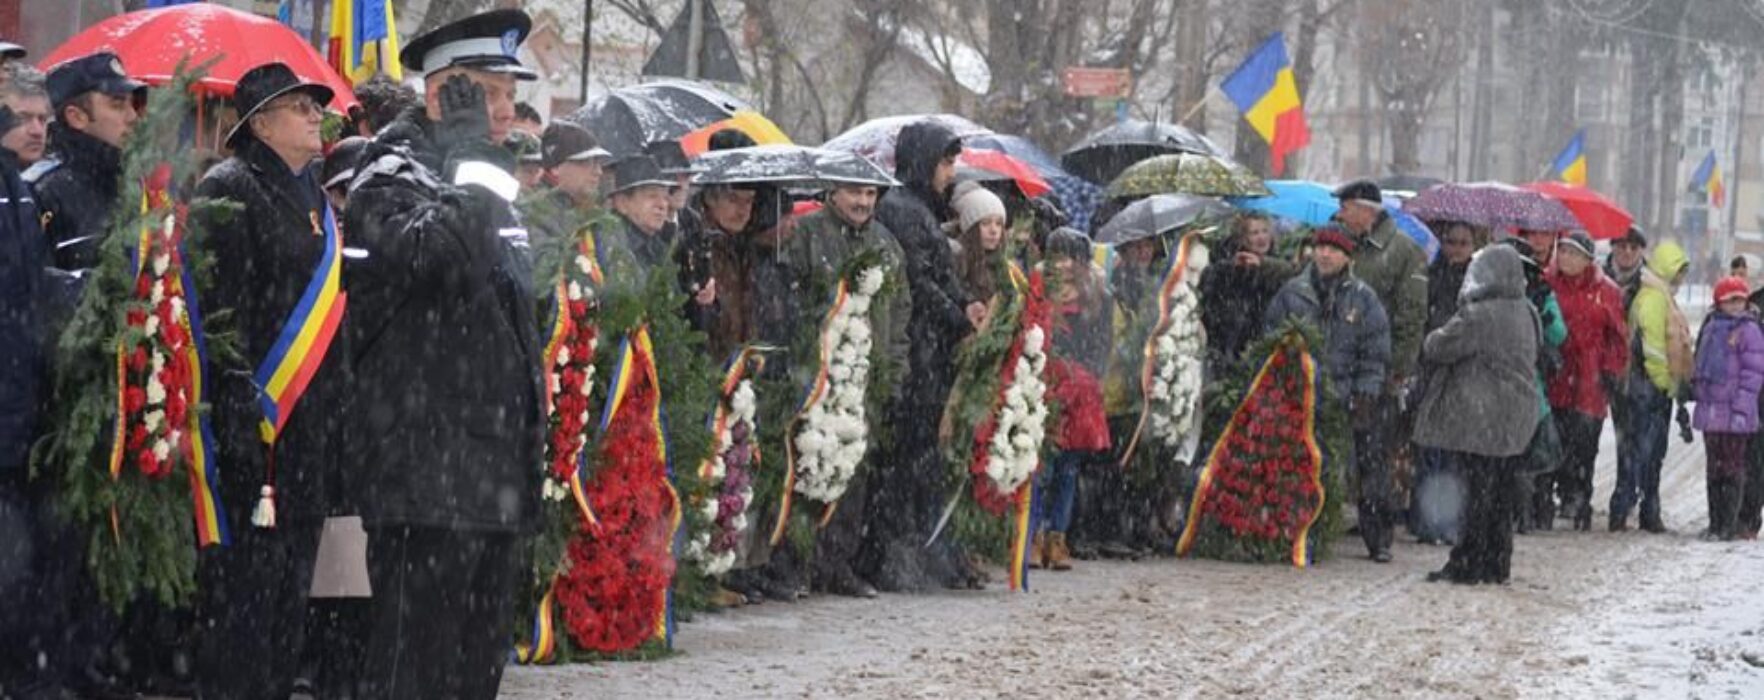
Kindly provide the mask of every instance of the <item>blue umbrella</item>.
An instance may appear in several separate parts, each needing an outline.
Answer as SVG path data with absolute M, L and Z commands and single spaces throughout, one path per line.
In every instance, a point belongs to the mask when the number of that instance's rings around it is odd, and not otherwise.
M 1311 181 L 1284 180 L 1265 182 L 1272 195 L 1263 197 L 1241 197 L 1228 199 L 1232 205 L 1244 210 L 1261 212 L 1313 226 L 1329 223 L 1340 208 L 1331 188 Z M 1386 210 L 1399 230 L 1420 245 L 1431 261 L 1437 256 L 1439 245 L 1437 238 L 1425 224 L 1411 214 L 1402 210 L 1399 200 L 1387 197 L 1384 201 Z

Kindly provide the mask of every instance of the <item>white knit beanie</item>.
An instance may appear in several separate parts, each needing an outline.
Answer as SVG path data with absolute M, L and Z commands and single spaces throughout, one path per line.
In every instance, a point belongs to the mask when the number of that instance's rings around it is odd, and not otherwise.
M 983 219 L 993 215 L 1005 220 L 1007 214 L 1004 204 L 1000 198 L 977 182 L 967 181 L 956 184 L 951 203 L 959 219 L 961 231 L 966 232 Z

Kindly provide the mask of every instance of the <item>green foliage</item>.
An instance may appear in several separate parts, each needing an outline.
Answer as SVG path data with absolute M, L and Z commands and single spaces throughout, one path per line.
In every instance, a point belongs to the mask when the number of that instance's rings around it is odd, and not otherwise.
M 33 452 L 33 477 L 59 481 L 58 506 L 84 533 L 86 557 L 102 600 L 118 611 L 145 593 L 172 607 L 188 602 L 195 588 L 196 546 L 189 481 L 183 473 L 152 481 L 126 470 L 116 481 L 109 477 L 108 462 L 117 408 L 116 347 L 130 337 L 125 314 L 142 305 L 132 300 L 135 275 L 129 256 L 142 227 L 163 220 L 169 209 L 141 212 L 145 178 L 161 165 L 173 167 L 171 182 L 192 182 L 197 161 L 179 156 L 178 125 L 192 109 L 191 86 L 204 75 L 213 60 L 193 68 L 181 62 L 171 81 L 150 93 L 145 111 L 123 149 L 118 202 L 89 204 L 113 208 L 97 268 L 91 271 L 73 318 L 56 340 L 46 434 Z M 199 288 L 213 266 L 202 254 L 200 221 L 225 219 L 235 209 L 227 203 L 208 202 L 192 205 L 186 224 L 184 263 Z M 210 352 L 223 357 L 237 356 L 224 334 L 209 336 Z M 216 326 L 225 322 L 219 314 L 206 320 Z M 207 406 L 192 406 L 192 411 L 207 411 Z

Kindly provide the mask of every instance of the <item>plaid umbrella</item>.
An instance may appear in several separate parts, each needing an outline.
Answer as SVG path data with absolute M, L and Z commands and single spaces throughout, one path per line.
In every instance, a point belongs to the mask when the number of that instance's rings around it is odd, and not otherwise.
M 1211 196 L 1263 196 L 1271 193 L 1261 179 L 1243 166 L 1223 157 L 1190 153 L 1175 153 L 1151 158 L 1132 165 L 1109 185 L 1107 194 L 1112 197 L 1126 197 L 1178 193 Z
M 1577 229 L 1583 227 L 1569 209 L 1560 203 L 1541 194 L 1501 183 L 1486 182 L 1461 184 L 1444 184 L 1429 189 L 1404 203 L 1404 210 L 1420 219 L 1431 221 L 1455 221 L 1483 227 L 1554 231 Z

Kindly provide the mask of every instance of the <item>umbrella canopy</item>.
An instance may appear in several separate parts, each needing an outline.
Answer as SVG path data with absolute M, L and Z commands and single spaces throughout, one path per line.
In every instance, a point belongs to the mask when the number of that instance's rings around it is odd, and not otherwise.
M 591 130 L 605 148 L 618 157 L 641 154 L 649 143 L 680 140 L 684 151 L 687 137 L 703 130 L 702 139 L 708 141 L 709 135 L 722 128 L 753 129 L 761 134 L 754 139 L 763 143 L 761 136 L 771 139 L 784 136 L 776 126 L 753 110 L 744 102 L 720 90 L 692 81 L 668 80 L 617 88 L 565 118 Z
M 697 157 L 693 163 L 704 170 L 693 178 L 694 183 L 702 185 L 725 184 L 781 183 L 852 184 L 890 187 L 899 184 L 867 160 L 854 154 L 793 145 L 763 145 L 754 147 L 708 152 Z
M 965 138 L 993 132 L 965 118 L 951 114 L 922 114 L 918 115 L 902 115 L 872 119 L 856 126 L 827 141 L 821 147 L 830 150 L 849 152 L 863 156 L 886 171 L 893 172 L 895 168 L 894 157 L 895 146 L 899 133 L 905 126 L 921 121 L 931 121 L 939 123 L 953 131 L 958 138 Z
M 1111 182 L 1133 164 L 1157 156 L 1175 153 L 1192 153 L 1205 155 L 1224 156 L 1225 152 L 1204 135 L 1177 124 L 1131 119 L 1117 122 L 1089 135 L 1062 155 L 1061 164 L 1071 173 L 1097 183 Z
M 1000 151 L 965 148 L 957 160 L 957 179 L 982 181 L 1011 180 L 1025 196 L 1031 199 L 1051 193 L 1051 186 L 1035 169 L 1022 161 Z
M 1622 238 L 1633 223 L 1633 216 L 1619 205 L 1595 191 L 1582 186 L 1556 182 L 1535 182 L 1521 186 L 1527 190 L 1540 193 L 1564 205 L 1575 217 L 1594 239 L 1613 240 Z
M 1157 194 L 1180 193 L 1211 196 L 1262 196 L 1270 193 L 1258 176 L 1240 165 L 1224 157 L 1187 153 L 1178 153 L 1153 157 L 1130 166 L 1107 187 L 1107 194 L 1112 197 L 1127 197 Z
M 1421 219 L 1436 221 L 1457 221 L 1490 228 L 1512 228 L 1530 230 L 1567 230 L 1580 228 L 1581 224 L 1567 208 L 1560 203 L 1541 194 L 1501 183 L 1486 182 L 1465 184 L 1451 183 L 1430 188 L 1404 203 L 1403 209 Z
M 744 133 L 760 145 L 792 144 L 790 138 L 777 126 L 766 117 L 757 112 L 746 110 L 739 110 L 729 118 L 700 128 L 686 135 L 680 139 L 682 149 L 689 158 L 707 152 L 710 138 L 719 131 L 731 129 Z
M 101 51 L 116 53 L 130 77 L 158 86 L 171 81 L 179 63 L 188 59 L 190 66 L 218 57 L 197 86 L 211 96 L 232 97 L 238 79 L 254 67 L 273 62 L 285 63 L 302 80 L 326 85 L 334 91 L 331 107 L 341 111 L 357 103 L 348 81 L 344 80 L 309 43 L 278 21 L 216 4 L 200 3 L 137 11 L 111 17 L 90 27 L 60 45 L 37 64 L 46 71 L 62 62 Z
M 1033 168 L 1046 180 L 1064 213 L 1068 216 L 1070 225 L 1079 230 L 1088 230 L 1090 217 L 1103 199 L 1102 188 L 1065 170 L 1057 160 L 1024 137 L 1006 134 L 986 133 L 964 138 L 964 146 L 969 149 L 981 149 L 999 151 L 1011 156 Z
M 1132 203 L 1109 220 L 1096 234 L 1096 243 L 1116 245 L 1163 234 L 1200 221 L 1230 215 L 1231 208 L 1216 198 L 1181 194 L 1152 195 Z
M 1264 197 L 1237 197 L 1229 200 L 1232 205 L 1240 209 L 1261 212 L 1313 226 L 1331 223 L 1340 206 L 1331 189 L 1319 183 L 1295 180 L 1265 182 L 1272 194 Z M 1403 210 L 1400 200 L 1387 196 L 1384 200 L 1385 210 L 1399 230 L 1422 247 L 1430 262 L 1438 255 L 1439 240 L 1427 225 L 1410 213 Z

